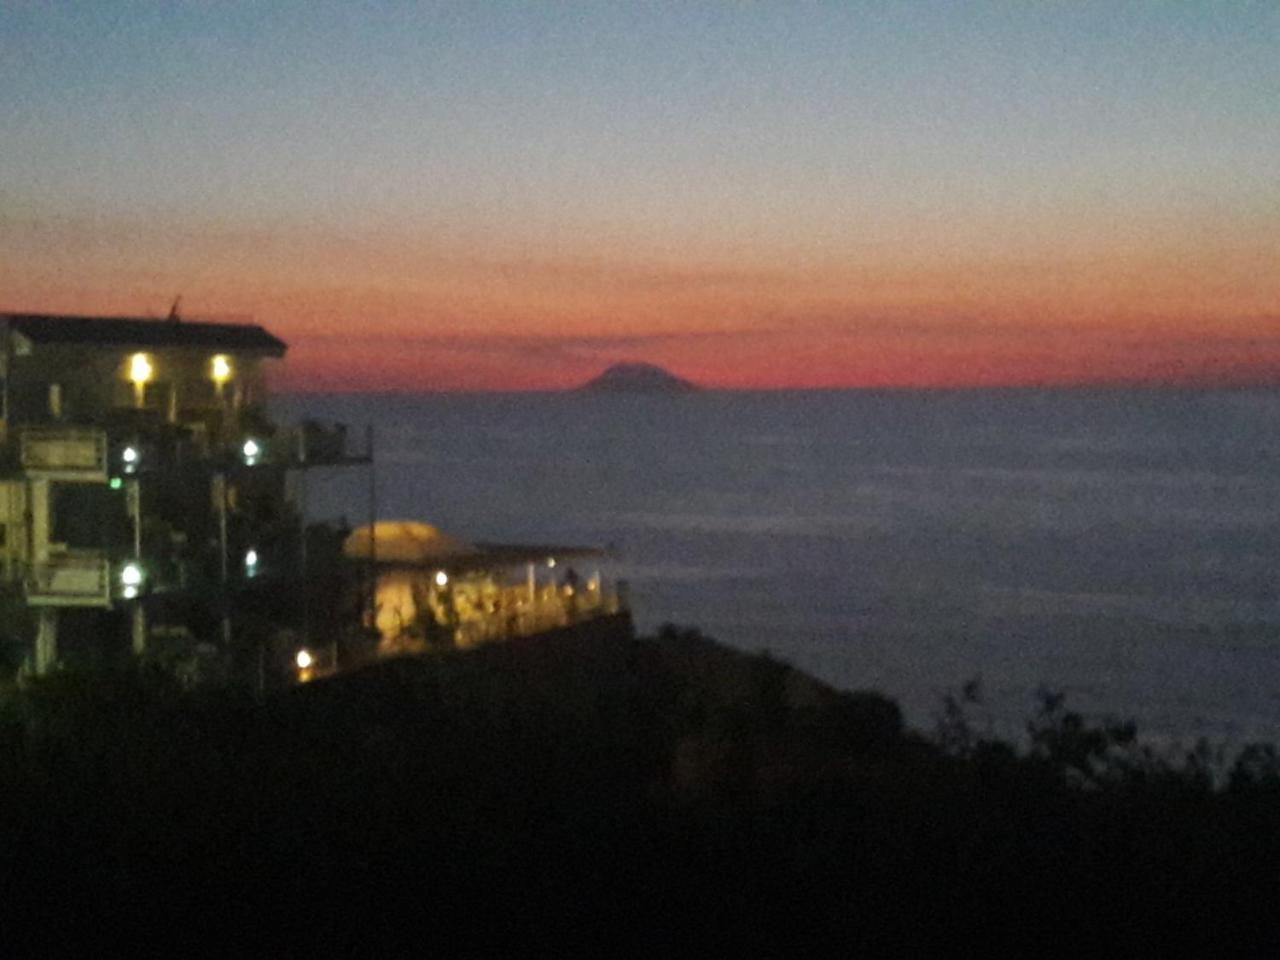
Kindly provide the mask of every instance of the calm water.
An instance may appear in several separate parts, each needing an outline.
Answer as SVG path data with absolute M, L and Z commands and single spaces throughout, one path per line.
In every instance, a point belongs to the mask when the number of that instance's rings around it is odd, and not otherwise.
M 712 393 L 667 397 L 560 395 L 297 397 L 280 400 L 281 413 L 377 425 L 378 514 L 384 518 L 421 518 L 463 538 L 612 545 L 617 554 L 610 570 L 628 579 L 640 628 L 668 621 L 692 625 L 743 649 L 766 649 L 844 688 L 877 688 L 899 699 L 913 723 L 930 726 L 942 692 L 980 676 L 995 723 L 1008 731 L 1032 710 L 1038 684 L 1064 689 L 1078 710 L 1134 716 L 1151 736 L 1239 741 L 1258 737 L 1280 741 L 1280 390 L 1249 391 L 1057 391 Z M 367 520 L 366 478 L 325 474 L 309 483 L 312 514 Z

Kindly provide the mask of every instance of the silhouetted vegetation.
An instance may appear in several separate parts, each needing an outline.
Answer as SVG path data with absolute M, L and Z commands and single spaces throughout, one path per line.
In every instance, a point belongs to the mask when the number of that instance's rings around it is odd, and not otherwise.
M 75 939 L 103 951 L 131 940 L 151 942 L 153 954 L 400 955 L 514 947 L 523 953 L 552 952 L 573 939 L 609 944 L 609 953 L 693 948 L 713 955 L 783 953 L 838 946 L 851 954 L 948 955 L 1141 953 L 1274 955 L 1280 923 L 1273 906 L 1280 861 L 1280 761 L 1274 747 L 1253 746 L 1220 764 L 1203 748 L 1175 758 L 1145 748 L 1131 724 L 1091 724 L 1046 692 L 1023 745 L 1000 743 L 968 719 L 976 688 L 949 700 L 934 738 L 907 730 L 894 703 L 874 694 L 837 692 L 771 658 L 735 653 L 692 631 L 664 628 L 656 638 L 606 642 L 586 625 L 543 639 L 380 664 L 258 702 L 233 691 L 184 692 L 160 669 L 56 675 L 8 696 L 0 720 L 0 845 L 5 951 Z

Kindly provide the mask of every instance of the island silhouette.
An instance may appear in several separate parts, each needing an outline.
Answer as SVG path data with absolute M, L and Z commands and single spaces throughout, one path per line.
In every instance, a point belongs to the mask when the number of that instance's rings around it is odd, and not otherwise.
M 612 364 L 600 374 L 579 388 L 584 391 L 654 393 L 681 393 L 699 390 L 698 386 L 657 365 L 637 362 Z

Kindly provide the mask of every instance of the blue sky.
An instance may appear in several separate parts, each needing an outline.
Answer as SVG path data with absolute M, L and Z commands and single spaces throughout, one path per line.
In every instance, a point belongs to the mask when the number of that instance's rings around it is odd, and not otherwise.
M 404 284 L 409 267 L 387 268 L 386 246 L 422 248 L 424 270 L 459 261 L 605 260 L 618 269 L 792 269 L 797 289 L 816 271 L 824 292 L 843 267 L 927 271 L 969 257 L 991 264 L 1032 253 L 1045 264 L 1169 247 L 1162 270 L 1185 268 L 1195 235 L 1210 233 L 1242 283 L 1253 277 L 1240 263 L 1272 250 L 1280 229 L 1280 4 L 1268 3 L 1007 3 L 438 4 L 0 3 L 0 216 L 12 224 L 0 249 L 24 265 L 46 264 L 39 284 L 0 273 L 13 298 L 61 303 L 48 276 L 73 276 L 83 297 L 126 299 L 103 289 L 111 237 L 151 256 L 150 243 L 213 264 L 197 296 L 209 310 L 254 308 L 223 291 L 235 257 L 254 259 L 255 244 L 377 248 L 374 285 Z M 149 298 L 193 275 L 191 264 L 162 267 L 149 282 L 125 255 L 129 296 Z M 53 259 L 34 236 L 42 231 L 99 245 L 86 268 Z M 508 303 L 512 333 L 554 333 L 557 313 L 539 301 L 522 325 Z M 628 336 L 645 326 L 622 302 L 605 334 Z M 1243 310 L 1262 312 L 1273 290 L 1263 278 Z M 421 323 L 434 330 L 440 304 L 425 296 Z M 283 322 L 305 335 L 306 316 L 287 314 Z M 1208 278 L 1217 267 L 1207 259 L 1190 265 Z M 266 291 L 269 309 L 288 291 Z

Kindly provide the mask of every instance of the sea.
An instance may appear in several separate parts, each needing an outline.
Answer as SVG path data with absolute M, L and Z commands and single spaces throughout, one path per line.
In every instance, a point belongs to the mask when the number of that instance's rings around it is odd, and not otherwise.
M 971 721 L 1001 736 L 1020 736 L 1043 688 L 1065 694 L 1067 707 L 1093 718 L 1133 719 L 1146 739 L 1177 749 L 1202 739 L 1228 749 L 1259 740 L 1280 743 L 1280 389 L 1059 389 L 777 392 L 291 395 L 274 401 L 278 416 L 347 423 L 358 440 L 373 425 L 375 468 L 310 471 L 306 506 L 313 519 L 418 519 L 465 540 L 585 545 L 607 548 L 604 574 L 627 581 L 638 629 L 648 633 L 666 622 L 695 628 L 739 649 L 768 652 L 842 689 L 879 691 L 897 700 L 912 727 L 932 730 L 945 697 L 974 680 L 981 695 Z

